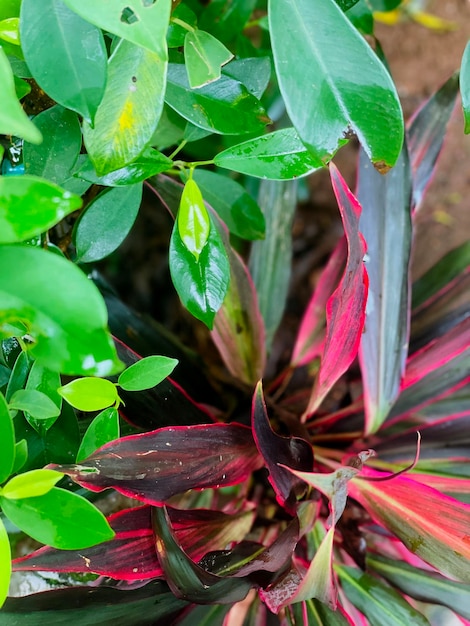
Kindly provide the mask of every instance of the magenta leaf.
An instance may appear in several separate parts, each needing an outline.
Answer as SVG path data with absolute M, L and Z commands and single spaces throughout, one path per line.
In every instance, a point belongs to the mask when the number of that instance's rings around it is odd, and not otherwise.
M 251 473 L 263 465 L 248 427 L 233 423 L 229 424 L 210 424 L 182 427 L 168 427 L 147 433 L 125 437 L 105 445 L 78 465 L 50 466 L 68 475 L 78 483 L 93 491 L 100 491 L 111 487 L 123 494 L 150 504 L 160 505 L 174 495 L 191 489 L 216 488 L 240 483 L 247 479 Z
M 365 324 L 359 354 L 364 390 L 366 421 L 365 429 L 367 434 L 375 432 L 385 420 L 399 393 L 400 381 L 404 370 L 408 347 L 409 327 L 409 292 L 408 277 L 412 235 L 410 210 L 411 194 L 411 173 L 405 146 L 395 166 L 385 175 L 379 174 L 373 167 L 363 150 L 360 154 L 357 195 L 363 209 L 360 225 L 367 243 L 367 270 L 369 277 L 369 289 Z
M 388 480 L 373 482 L 363 479 L 385 477 L 386 474 L 364 467 L 361 477 L 353 478 L 349 485 L 349 494 L 365 507 L 371 516 L 399 538 L 410 551 L 448 576 L 466 582 L 470 582 L 470 571 L 468 564 L 470 557 L 470 505 L 461 503 L 454 499 L 445 495 L 434 489 L 402 475 Z
M 299 479 L 283 466 L 307 472 L 313 470 L 313 451 L 310 443 L 300 437 L 283 437 L 275 433 L 270 425 L 263 397 L 262 385 L 260 381 L 256 387 L 252 405 L 252 421 L 253 435 L 258 449 L 263 458 L 269 473 L 268 478 L 276 494 L 277 501 L 291 513 L 295 514 L 296 497 L 306 492 L 304 481 Z
M 411 118 L 407 125 L 407 140 L 413 177 L 413 210 L 418 210 L 434 172 L 435 166 L 441 150 L 446 131 L 456 100 L 459 89 L 459 75 L 455 73 Z
M 299 331 L 291 360 L 291 364 L 296 367 L 307 364 L 315 358 L 321 356 L 324 340 L 324 329 L 326 321 L 326 308 L 327 302 L 338 285 L 346 263 L 347 253 L 347 239 L 343 236 L 338 243 L 320 277 L 312 297 L 304 314 Z
M 335 165 L 330 163 L 330 174 L 333 188 L 338 204 L 348 244 L 348 253 L 346 265 L 343 275 L 337 287 L 327 304 L 327 327 L 320 368 L 311 397 L 303 417 L 305 419 L 315 412 L 334 384 L 349 367 L 357 354 L 364 325 L 368 286 L 368 277 L 363 263 L 366 247 L 363 237 L 359 231 L 359 220 L 361 213 L 361 206 L 348 187 Z

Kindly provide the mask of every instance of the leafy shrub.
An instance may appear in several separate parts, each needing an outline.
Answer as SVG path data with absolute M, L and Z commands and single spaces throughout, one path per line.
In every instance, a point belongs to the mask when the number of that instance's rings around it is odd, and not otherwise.
M 373 35 L 373 9 L 388 13 L 401 2 L 320 0 L 225 1 L 172 1 L 9 0 L 0 7 L 3 159 L 0 183 L 0 274 L 2 347 L 0 410 L 1 454 L 0 592 L 6 599 L 11 571 L 9 531 L 18 528 L 45 546 L 12 562 L 14 570 L 64 573 L 62 589 L 5 600 L 2 624 L 36 624 L 45 614 L 50 625 L 74 619 L 78 624 L 156 624 L 163 620 L 181 624 L 427 624 L 426 603 L 443 605 L 467 620 L 470 571 L 468 452 L 469 401 L 468 243 L 450 252 L 411 286 L 409 270 L 415 219 L 434 170 L 460 85 L 456 74 L 404 125 L 399 98 L 384 63 L 362 35 Z M 226 369 L 223 379 L 208 367 L 211 355 L 191 353 L 161 326 L 138 315 L 117 298 L 94 268 L 116 251 L 133 227 L 145 189 L 157 196 L 174 220 L 169 246 L 169 271 L 182 305 L 207 327 Z M 297 202 L 297 179 L 328 167 L 344 231 L 320 274 L 285 367 L 271 354 L 286 302 L 292 257 L 291 226 Z M 354 135 L 360 142 L 357 189 L 353 195 L 331 158 Z M 92 503 L 109 487 L 140 504 L 105 517 Z M 467 131 L 470 127 L 468 47 L 462 60 L 461 91 Z

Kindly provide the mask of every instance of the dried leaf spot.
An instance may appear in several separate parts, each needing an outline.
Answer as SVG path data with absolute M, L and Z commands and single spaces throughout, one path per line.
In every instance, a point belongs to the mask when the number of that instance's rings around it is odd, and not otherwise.
M 139 18 L 135 13 L 130 7 L 125 7 L 122 11 L 120 19 L 121 22 L 125 24 L 129 24 L 130 25 L 139 21 Z
M 375 169 L 381 174 L 385 175 L 391 168 L 385 161 L 378 161 L 373 164 Z

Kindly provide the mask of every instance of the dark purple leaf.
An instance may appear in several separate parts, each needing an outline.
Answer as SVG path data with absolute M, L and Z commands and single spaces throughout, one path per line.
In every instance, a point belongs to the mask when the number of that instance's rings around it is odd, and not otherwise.
M 258 453 L 249 428 L 238 424 L 210 424 L 182 427 L 168 427 L 147 433 L 125 437 L 105 445 L 78 465 L 50 466 L 68 475 L 78 483 L 93 491 L 99 491 L 111 487 L 123 494 L 151 504 L 160 505 L 176 494 L 192 489 L 216 488 L 240 483 L 247 479 L 251 473 L 262 465 L 262 460 Z
M 349 189 L 335 165 L 330 163 L 330 174 L 333 188 L 338 204 L 348 245 L 348 254 L 345 270 L 337 288 L 329 299 L 327 305 L 327 327 L 320 368 L 311 397 L 303 417 L 305 419 L 316 411 L 334 384 L 349 367 L 357 354 L 364 324 L 368 287 L 368 277 L 363 261 L 366 250 L 364 239 L 359 230 L 359 219 L 361 215 L 361 206 Z
M 252 410 L 252 421 L 253 435 L 258 449 L 263 458 L 269 473 L 268 478 L 276 494 L 276 498 L 280 505 L 286 508 L 291 514 L 295 513 L 296 496 L 302 495 L 306 490 L 304 481 L 299 479 L 281 465 L 287 466 L 300 471 L 309 472 L 313 470 L 313 451 L 310 443 L 300 437 L 283 437 L 275 433 L 270 425 L 263 397 L 262 385 L 260 381 L 257 386 L 253 397 Z
M 441 150 L 447 126 L 454 108 L 459 88 L 459 78 L 457 72 L 413 115 L 407 125 L 407 141 L 413 177 L 413 210 L 418 210 L 420 206 L 428 185 L 433 175 L 436 163 Z

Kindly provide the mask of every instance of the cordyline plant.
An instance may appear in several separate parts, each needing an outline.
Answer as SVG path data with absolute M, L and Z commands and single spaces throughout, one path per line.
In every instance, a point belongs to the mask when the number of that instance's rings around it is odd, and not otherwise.
M 469 244 L 451 251 L 411 286 L 409 269 L 415 219 L 434 169 L 459 89 L 457 73 L 404 126 L 401 107 L 377 41 L 373 50 L 373 11 L 392 12 L 402 3 L 391 0 L 213 0 L 209 3 L 192 0 L 8 0 L 0 4 L 0 125 L 3 159 L 0 181 L 0 324 L 2 343 L 0 410 L 0 596 L 6 599 L 11 571 L 59 572 L 62 588 L 4 601 L 1 624 L 91 624 L 360 625 L 429 624 L 427 603 L 446 606 L 470 624 L 470 521 L 468 456 L 470 405 L 466 384 L 470 378 Z M 175 219 L 169 246 L 169 270 L 183 307 L 207 326 L 226 370 L 222 377 L 209 366 L 210 355 L 189 353 L 167 330 L 131 311 L 92 269 L 117 249 L 133 227 L 145 187 Z M 328 167 L 344 230 L 318 280 L 284 367 L 266 366 L 285 307 L 292 259 L 291 227 L 297 200 L 297 179 Z M 353 194 L 332 161 L 336 151 L 354 135 L 360 142 L 357 188 Z M 135 499 L 135 506 L 105 517 L 92 503 L 105 497 L 108 488 Z M 11 562 L 10 541 L 20 529 L 45 546 Z M 470 128 L 470 53 L 466 49 L 459 78 L 467 132 Z

